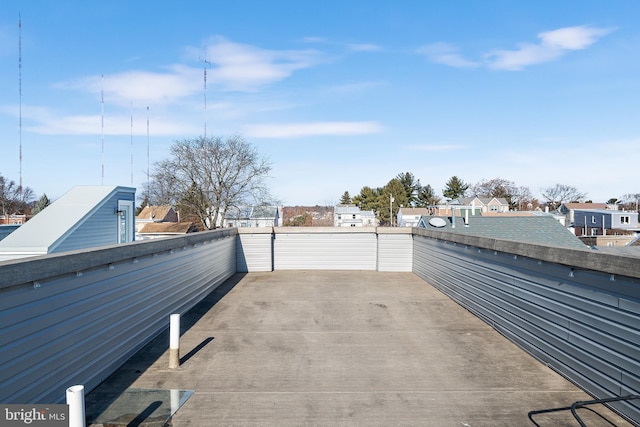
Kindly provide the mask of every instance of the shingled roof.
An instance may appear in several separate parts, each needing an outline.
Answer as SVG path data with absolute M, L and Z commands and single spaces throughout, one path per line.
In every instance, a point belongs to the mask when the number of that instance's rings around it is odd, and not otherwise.
M 583 249 L 588 248 L 583 242 L 551 216 L 545 215 L 537 216 L 492 216 L 488 217 L 478 216 L 469 216 L 469 225 L 465 226 L 463 218 L 457 216 L 454 229 L 451 217 L 437 217 L 443 219 L 446 224 L 442 227 L 434 227 L 429 222 L 432 217 L 426 216 L 421 218 L 419 226 L 424 228 L 441 230 L 453 233 L 513 241 L 557 247 Z

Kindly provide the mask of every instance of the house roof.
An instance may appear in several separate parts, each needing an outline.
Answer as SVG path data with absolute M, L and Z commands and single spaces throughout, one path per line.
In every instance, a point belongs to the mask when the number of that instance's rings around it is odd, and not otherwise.
M 427 208 L 409 208 L 403 207 L 399 209 L 399 212 L 403 215 L 429 215 L 431 209 Z
M 173 209 L 172 206 L 166 205 L 159 206 L 148 206 L 144 207 L 136 217 L 136 219 L 141 220 L 145 220 L 152 219 L 156 221 L 160 221 L 164 220 Z
M 494 200 L 505 206 L 509 204 L 505 198 L 485 197 L 475 197 L 469 197 L 459 198 L 452 201 L 451 204 L 455 204 L 465 206 L 471 206 L 472 202 L 479 201 L 484 206 L 488 205 Z
M 278 215 L 278 208 L 274 206 L 251 206 L 229 207 L 224 214 L 225 219 L 275 219 Z
M 14 251 L 46 254 L 53 247 L 84 222 L 90 215 L 105 203 L 116 193 L 122 191 L 135 193 L 135 188 L 112 186 L 77 186 L 70 190 L 0 242 L 0 251 L 5 252 L 14 252 Z
M 359 207 L 354 205 L 336 205 L 334 210 L 335 214 L 353 214 L 360 213 L 361 211 Z
M 278 216 L 278 208 L 274 206 L 255 206 L 252 211 L 251 218 L 258 219 L 258 218 L 267 219 L 272 219 Z
M 563 203 L 562 205 L 566 207 L 566 208 L 570 210 L 574 210 L 579 209 L 577 210 L 596 209 L 606 209 L 608 204 L 604 203 Z
M 443 219 L 446 224 L 442 227 L 435 227 L 429 224 L 429 220 L 434 217 L 421 217 L 420 225 L 428 229 L 440 230 L 453 233 L 507 240 L 550 246 L 583 249 L 587 247 L 584 243 L 550 215 L 541 215 L 537 216 L 470 216 L 468 228 L 462 219 L 456 218 L 454 229 L 450 217 L 437 217 Z
M 139 232 L 139 234 L 185 234 L 196 230 L 195 224 L 192 222 L 183 222 L 179 223 L 167 222 L 160 223 L 149 223 L 144 226 Z

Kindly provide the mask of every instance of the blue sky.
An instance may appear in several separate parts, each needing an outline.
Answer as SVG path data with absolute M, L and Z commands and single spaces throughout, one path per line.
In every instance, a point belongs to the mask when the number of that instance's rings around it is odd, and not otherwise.
M 19 149 L 22 140 L 22 184 L 56 199 L 75 185 L 134 185 L 141 195 L 148 164 L 166 158 L 172 141 L 201 135 L 216 136 L 243 135 L 273 165 L 269 185 L 273 194 L 285 205 L 336 203 L 345 189 L 355 196 L 363 186 L 382 186 L 399 173 L 408 171 L 440 193 L 453 174 L 470 183 L 500 177 L 528 187 L 538 198 L 542 189 L 559 183 L 573 185 L 597 202 L 640 191 L 637 157 L 640 147 L 640 1 L 599 2 L 542 0 L 525 2 L 501 0 L 474 1 L 378 0 L 153 2 L 149 1 L 7 1 L 0 12 L 0 174 L 18 182 L 20 174 Z M 19 38 L 22 46 L 22 98 L 19 94 Z M 207 69 L 206 93 L 203 77 Z

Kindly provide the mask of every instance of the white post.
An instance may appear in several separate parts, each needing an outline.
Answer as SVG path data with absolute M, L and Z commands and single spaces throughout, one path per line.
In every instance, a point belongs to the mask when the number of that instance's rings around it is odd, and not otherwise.
M 84 390 L 84 385 L 76 385 L 66 389 L 66 401 L 69 406 L 69 427 L 86 427 L 85 413 Z
M 171 389 L 170 392 L 171 415 L 175 414 L 179 408 L 180 404 L 180 394 L 181 390 L 177 389 Z
M 179 367 L 180 362 L 179 349 L 180 327 L 180 314 L 170 314 L 170 333 L 169 364 L 169 368 L 172 369 Z

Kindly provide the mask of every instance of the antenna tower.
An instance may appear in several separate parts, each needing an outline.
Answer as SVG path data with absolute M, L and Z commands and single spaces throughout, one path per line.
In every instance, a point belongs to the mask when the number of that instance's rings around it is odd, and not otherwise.
M 150 154 L 149 133 L 149 108 L 147 105 L 147 200 L 148 204 L 151 205 L 150 188 Z
M 19 13 L 19 21 L 18 25 L 19 29 L 19 57 L 18 61 L 19 77 L 19 191 L 22 191 L 22 184 L 23 186 L 22 177 L 22 54 L 21 31 L 22 27 L 21 22 L 21 16 Z
M 133 133 L 133 105 L 131 101 L 131 113 L 130 130 L 131 136 L 130 134 L 131 142 L 131 157 L 130 161 L 131 171 L 131 181 L 130 179 L 131 186 L 133 186 L 134 166 L 134 154 Z
M 104 75 L 101 75 L 101 185 L 104 185 L 104 92 L 103 85 Z
M 203 71 L 203 82 L 204 84 L 203 89 L 204 111 L 204 136 L 206 139 L 207 133 L 207 65 L 210 69 L 212 63 L 205 58 L 202 62 L 204 62 Z

